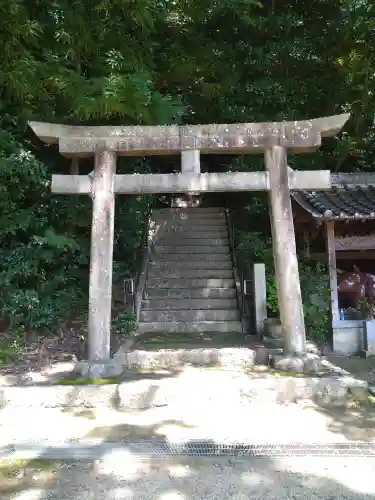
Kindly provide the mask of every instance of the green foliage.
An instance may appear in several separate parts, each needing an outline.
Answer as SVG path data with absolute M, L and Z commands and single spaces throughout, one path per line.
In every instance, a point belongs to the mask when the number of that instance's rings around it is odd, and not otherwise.
M 20 354 L 21 350 L 21 345 L 17 339 L 13 339 L 15 340 L 4 342 L 3 341 L 0 345 L 0 367 L 8 364 Z
M 89 256 L 89 231 L 91 220 L 91 204 L 81 197 L 73 197 L 67 200 L 60 196 L 51 196 L 49 176 L 46 165 L 37 160 L 10 132 L 0 129 L 0 314 L 9 317 L 12 331 L 55 327 L 60 320 L 75 317 L 82 309 L 86 309 Z M 116 232 L 116 243 L 115 252 L 123 262 L 121 276 L 134 274 L 134 255 L 145 243 L 146 234 L 144 228 L 152 201 L 151 197 L 125 199 L 119 208 L 119 216 L 116 222 L 120 224 Z
M 59 228 L 54 222 L 59 203 L 50 196 L 47 169 L 8 132 L 1 130 L 0 135 L 0 307 L 0 313 L 10 318 L 12 328 L 19 327 L 45 327 L 54 324 L 58 318 L 68 311 L 72 303 L 78 302 L 82 293 L 77 285 L 80 277 L 76 266 L 82 260 L 79 242 L 70 235 L 58 234 Z
M 241 268 L 248 276 L 251 276 L 253 263 L 265 263 L 266 265 L 267 302 L 267 308 L 272 313 L 278 313 L 277 292 L 274 274 L 273 253 L 271 239 L 258 232 L 238 231 L 236 237 L 236 244 L 239 261 Z
M 297 169 L 368 170 L 374 163 L 375 67 L 374 2 L 353 0 L 308 2 L 237 0 L 177 0 L 173 2 L 162 0 L 98 0 L 94 2 L 87 0 L 0 0 L 1 53 L 0 90 L 0 313 L 9 315 L 13 329 L 50 328 L 63 318 L 76 316 L 84 310 L 87 300 L 91 213 L 91 200 L 82 196 L 53 196 L 50 192 L 50 173 L 66 171 L 69 167 L 54 147 L 44 147 L 25 128 L 28 119 L 68 123 L 112 124 L 225 123 L 307 118 L 349 111 L 353 114 L 344 134 L 325 142 L 320 151 L 310 155 L 290 155 L 290 165 Z M 116 279 L 135 275 L 139 250 L 146 244 L 145 224 L 153 201 L 153 197 L 119 197 L 116 201 L 115 268 Z M 254 259 L 264 259 L 272 270 L 272 258 L 265 230 L 260 237 L 242 233 L 243 254 Z M 120 159 L 118 172 L 138 172 L 157 171 L 159 160 Z M 229 170 L 252 170 L 262 168 L 262 157 L 226 160 Z M 251 214 L 256 217 L 268 209 L 260 197 L 249 196 L 245 202 Z M 275 287 L 271 272 L 268 281 L 269 309 L 276 313 Z M 80 169 L 86 174 L 90 165 L 86 164 Z
M 364 298 L 359 301 L 359 310 L 361 313 L 363 319 L 368 320 L 374 320 L 375 318 L 375 300 L 372 298 Z
M 126 311 L 119 314 L 115 319 L 112 324 L 112 333 L 119 335 L 125 335 L 123 334 L 129 335 L 134 334 L 136 329 L 136 319 L 134 314 Z
M 323 341 L 330 329 L 330 293 L 328 275 L 328 271 L 324 266 L 304 261 L 300 259 L 299 266 L 301 289 L 302 294 L 306 327 L 309 338 L 315 341 Z M 266 266 L 267 294 L 267 307 L 270 314 L 274 315 L 278 313 L 278 305 L 276 283 L 274 271 L 272 244 L 271 240 L 260 233 L 239 231 L 237 235 L 237 250 L 242 267 L 244 262 L 249 270 L 254 262 L 263 262 Z M 315 279 L 311 279 L 313 275 Z
M 305 262 L 300 260 L 300 278 L 304 309 L 306 327 L 308 336 L 313 340 L 319 342 L 323 341 L 327 339 L 327 335 L 331 328 L 330 319 L 330 288 L 327 268 L 320 264 Z

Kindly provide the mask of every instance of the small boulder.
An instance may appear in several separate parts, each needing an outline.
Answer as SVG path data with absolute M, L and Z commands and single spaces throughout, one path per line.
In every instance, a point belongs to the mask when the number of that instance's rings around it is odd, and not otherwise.
M 368 401 L 369 397 L 369 395 L 367 387 L 357 386 L 355 387 L 351 387 L 350 390 L 351 393 L 354 397 L 356 399 L 359 401 L 363 402 Z
M 316 354 L 308 353 L 304 356 L 303 360 L 304 364 L 304 373 L 307 374 L 315 374 L 322 370 L 320 369 L 322 368 L 320 356 Z
M 321 355 L 321 351 L 316 344 L 310 341 L 309 340 L 306 344 L 306 353 L 318 355 L 318 356 Z
M 317 403 L 322 406 L 334 406 L 341 407 L 346 405 L 348 400 L 348 388 L 343 384 L 342 380 L 334 378 L 328 378 L 320 380 L 317 386 L 317 390 L 315 398 L 314 398 Z
M 252 348 L 255 352 L 255 358 L 254 360 L 255 364 L 268 366 L 270 361 L 270 354 L 268 349 L 262 345 L 256 345 Z
M 304 362 L 302 358 L 295 357 L 276 356 L 272 358 L 272 364 L 275 369 L 283 372 L 302 373 L 304 372 Z
M 90 362 L 88 361 L 81 360 L 76 363 L 73 371 L 74 371 L 75 374 L 79 375 L 84 378 L 87 378 L 89 375 L 90 366 Z
M 358 379 L 349 375 L 342 378 L 342 383 L 348 388 L 350 392 L 354 397 L 356 399 L 360 401 L 367 401 L 369 397 L 368 388 L 368 384 L 366 381 Z

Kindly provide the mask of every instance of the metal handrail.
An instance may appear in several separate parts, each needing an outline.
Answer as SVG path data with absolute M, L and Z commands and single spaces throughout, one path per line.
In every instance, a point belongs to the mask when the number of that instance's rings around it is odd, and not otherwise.
M 166 221 L 163 222 L 154 234 L 151 235 L 149 231 L 148 242 L 147 247 L 143 249 L 143 254 L 142 261 L 139 274 L 135 286 L 135 293 L 134 308 L 133 312 L 135 313 L 137 325 L 139 322 L 141 308 L 144 295 L 145 286 L 148 278 L 149 264 L 151 260 L 152 256 L 153 248 L 155 244 L 160 232 L 166 225 Z
M 229 240 L 233 266 L 233 270 L 236 287 L 237 297 L 237 301 L 240 313 L 241 322 L 242 328 L 242 333 L 245 334 L 245 330 L 246 306 L 246 280 L 244 279 L 244 275 L 238 264 L 237 254 L 236 250 L 235 239 L 235 228 L 232 215 L 232 211 L 229 209 L 225 209 L 228 231 Z
M 138 325 L 139 320 L 142 302 L 144 293 L 145 285 L 147 281 L 148 272 L 148 268 L 151 255 L 152 242 L 148 241 L 148 247 L 143 249 L 143 254 L 142 263 L 140 271 L 135 289 L 135 311 L 136 321 Z
M 140 263 L 138 273 L 131 278 L 124 279 L 123 283 L 124 303 L 128 311 L 135 315 L 137 324 L 139 321 L 141 306 L 143 298 L 144 290 L 148 274 L 148 266 L 151 256 L 151 251 L 153 243 L 153 238 L 149 238 L 147 246 L 139 249 L 140 253 Z M 147 231 L 149 227 L 149 222 L 148 224 Z

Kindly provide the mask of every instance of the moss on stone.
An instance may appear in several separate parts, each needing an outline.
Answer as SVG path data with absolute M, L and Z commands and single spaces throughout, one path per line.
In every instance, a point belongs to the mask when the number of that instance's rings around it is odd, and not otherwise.
M 57 382 L 56 385 L 102 385 L 117 384 L 121 382 L 120 377 L 102 378 L 86 378 L 78 377 L 76 378 L 72 377 L 68 377 Z

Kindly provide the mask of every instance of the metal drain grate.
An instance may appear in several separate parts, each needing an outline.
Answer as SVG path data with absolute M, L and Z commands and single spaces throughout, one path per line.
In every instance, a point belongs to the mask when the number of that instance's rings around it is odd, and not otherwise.
M 368 443 L 352 444 L 304 444 L 300 443 L 284 445 L 233 444 L 215 443 L 207 442 L 203 441 L 199 442 L 189 442 L 181 444 L 173 444 L 164 442 L 150 441 L 146 441 L 140 442 L 129 442 L 128 444 L 122 443 L 130 451 L 138 455 L 145 454 L 167 456 L 234 456 L 280 458 L 284 457 L 341 456 L 370 456 L 375 458 L 375 446 Z
M 0 448 L 0 458 L 19 458 L 72 459 L 99 459 L 105 455 L 114 452 L 122 451 L 140 457 L 156 457 L 165 458 L 178 456 L 183 457 L 251 457 L 259 458 L 330 457 L 344 458 L 349 457 L 375 458 L 375 445 L 370 443 L 318 444 L 308 444 L 296 443 L 284 445 L 235 444 L 215 443 L 207 441 L 188 442 L 180 444 L 170 443 L 160 440 L 129 440 L 113 443 L 108 442 L 97 444 L 82 443 L 50 445 L 26 444 L 13 445 Z

